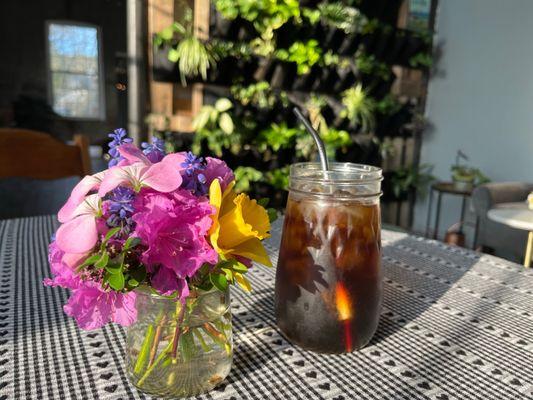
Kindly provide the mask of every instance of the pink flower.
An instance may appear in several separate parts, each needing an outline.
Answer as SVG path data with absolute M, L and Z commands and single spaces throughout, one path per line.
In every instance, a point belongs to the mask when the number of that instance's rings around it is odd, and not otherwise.
M 143 262 L 151 272 L 156 272 L 155 268 L 159 265 L 174 272 L 177 278 L 183 279 L 191 276 L 205 263 L 213 264 L 217 262 L 218 256 L 214 249 L 210 246 L 205 237 L 211 226 L 212 222 L 210 216 L 215 211 L 206 199 L 196 197 L 186 190 L 179 190 L 171 194 L 163 194 L 144 188 L 139 194 L 134 205 L 136 212 L 133 217 L 136 224 L 136 228 L 133 235 L 140 238 L 147 248 L 142 257 Z
M 77 289 L 73 290 L 72 294 L 64 308 L 65 313 L 75 319 L 79 327 L 86 330 L 91 330 L 99 328 L 111 321 L 119 324 L 123 326 L 128 326 L 135 322 L 137 315 L 137 311 L 135 305 L 136 294 L 134 292 L 124 293 L 120 293 L 113 291 L 107 292 L 100 288 L 98 283 L 92 282 L 84 282 Z
M 83 254 L 88 252 L 93 249 L 98 240 L 98 229 L 97 218 L 100 214 L 100 199 L 97 194 L 93 194 L 86 197 L 84 201 L 69 214 L 69 218 L 59 228 L 56 233 L 56 239 L 57 245 L 64 253 L 72 253 Z
M 202 172 L 206 179 L 205 187 L 209 188 L 212 181 L 217 178 L 220 180 L 221 188 L 222 192 L 226 189 L 227 185 L 235 179 L 233 172 L 227 165 L 225 162 L 217 158 L 207 157 L 205 162 L 207 163 L 206 168 Z
M 74 187 L 68 200 L 58 213 L 58 219 L 62 224 L 73 218 L 72 215 L 78 206 L 84 201 L 87 194 L 92 191 L 98 189 L 101 182 L 104 177 L 104 171 L 93 175 L 86 176 Z
M 51 270 L 53 277 L 44 279 L 43 283 L 48 286 L 56 287 L 57 286 L 70 289 L 75 289 L 79 287 L 81 281 L 79 276 L 75 274 L 75 270 L 66 262 L 72 262 L 71 257 L 65 257 L 65 253 L 58 247 L 55 241 L 49 245 L 49 261 Z
M 160 192 L 171 192 L 179 188 L 182 182 L 179 165 L 176 161 L 180 154 L 172 154 L 165 156 L 161 162 L 153 164 L 138 148 L 130 144 L 124 144 L 119 147 L 118 150 L 124 159 L 119 166 L 113 167 L 106 171 L 103 179 L 99 187 L 98 193 L 101 198 L 109 192 L 119 186 L 127 186 L 132 187 L 135 191 L 139 191 L 143 186 L 152 188 Z

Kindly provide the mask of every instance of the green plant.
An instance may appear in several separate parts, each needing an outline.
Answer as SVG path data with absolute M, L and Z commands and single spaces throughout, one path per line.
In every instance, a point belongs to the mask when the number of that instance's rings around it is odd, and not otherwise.
M 201 75 L 204 80 L 207 79 L 207 70 L 216 62 L 216 56 L 212 53 L 210 45 L 201 41 L 194 35 L 193 26 L 192 10 L 188 7 L 184 13 L 183 20 L 180 22 L 176 21 L 170 26 L 166 28 L 155 36 L 154 44 L 159 47 L 166 43 L 171 46 L 167 54 L 168 60 L 178 64 L 182 85 L 186 85 L 186 77 L 191 77 Z M 177 38 L 177 44 L 173 44 Z
M 340 114 L 342 118 L 346 118 L 357 125 L 360 126 L 361 132 L 367 132 L 373 129 L 375 124 L 374 109 L 375 111 L 375 101 L 367 95 L 366 91 L 363 89 L 362 84 L 357 84 L 357 85 L 343 92 L 342 97 L 342 103 L 344 107 Z
M 359 52 L 356 56 L 355 65 L 357 70 L 364 74 L 369 75 L 373 75 L 382 79 L 385 80 L 389 79 L 391 72 L 389 67 L 387 64 L 377 61 L 373 55 L 369 55 L 364 52 Z
M 463 182 L 475 184 L 481 184 L 486 183 L 490 181 L 487 176 L 486 176 L 477 168 L 459 165 L 454 165 L 451 167 L 452 177 L 453 181 L 458 182 Z
M 327 154 L 330 159 L 334 159 L 337 149 L 349 146 L 352 142 L 351 138 L 348 132 L 344 131 L 345 130 L 328 129 L 320 135 L 323 140 L 326 150 Z
M 341 2 L 334 2 L 330 3 L 324 2 L 318 5 L 318 9 L 321 19 L 326 24 L 345 31 L 347 33 L 351 33 L 356 31 L 362 18 L 358 10 Z
M 256 30 L 260 33 L 263 38 L 272 38 L 273 32 L 285 23 L 292 18 L 300 21 L 300 9 L 298 0 L 215 0 L 215 6 L 220 13 L 227 19 L 234 19 L 239 16 L 244 19 L 252 22 Z
M 252 167 L 239 166 L 234 171 L 236 183 L 235 187 L 235 191 L 239 193 L 244 192 L 249 192 L 252 182 L 259 182 L 263 180 L 264 176 L 262 172 Z
M 395 198 L 400 198 L 405 194 L 412 190 L 416 190 L 420 195 L 421 197 L 425 196 L 428 184 L 436 178 L 431 173 L 433 166 L 426 164 L 420 164 L 422 165 L 403 167 L 394 171 L 390 179 L 393 192 Z
M 281 190 L 287 190 L 289 185 L 289 165 L 281 168 L 270 171 L 265 174 L 266 182 L 273 186 L 275 188 Z
M 288 104 L 287 94 L 282 91 L 275 93 L 271 88 L 269 83 L 265 81 L 261 81 L 247 86 L 235 85 L 231 87 L 231 92 L 234 98 L 244 105 L 252 104 L 260 108 L 266 108 L 273 107 L 277 101 L 280 101 L 282 105 L 287 106 Z
M 294 62 L 297 64 L 297 74 L 302 75 L 308 73 L 313 65 L 315 65 L 321 58 L 321 54 L 322 50 L 319 46 L 318 41 L 311 39 L 305 43 L 301 42 L 296 42 L 292 44 L 288 50 L 282 49 L 277 51 L 276 54 L 277 58 L 283 61 Z
M 260 151 L 265 151 L 269 148 L 276 152 L 282 148 L 288 148 L 293 146 L 296 138 L 303 133 L 299 128 L 288 128 L 287 124 L 284 122 L 278 125 L 274 123 L 264 130 L 260 132 L 256 143 Z
M 228 111 L 234 106 L 228 98 L 221 98 L 216 101 L 214 105 L 204 105 L 196 116 L 193 121 L 193 129 L 195 132 L 192 148 L 193 152 L 200 153 L 201 149 L 201 141 L 206 140 L 209 149 L 215 153 L 218 157 L 222 157 L 222 149 L 227 148 L 236 154 L 241 148 L 241 140 L 240 135 L 235 133 L 233 120 Z
M 431 54 L 422 52 L 417 54 L 409 59 L 409 65 L 414 68 L 423 67 L 429 68 L 432 66 L 433 62 L 433 58 Z

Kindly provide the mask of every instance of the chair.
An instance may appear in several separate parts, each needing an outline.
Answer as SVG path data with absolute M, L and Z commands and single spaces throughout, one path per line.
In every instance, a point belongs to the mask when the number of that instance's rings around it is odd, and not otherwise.
M 82 177 L 91 173 L 91 165 L 88 148 L 88 141 L 86 137 L 80 134 L 74 135 L 74 145 L 67 145 L 57 140 L 45 133 L 23 129 L 0 128 L 0 178 L 21 177 L 37 179 L 55 179 L 73 176 Z
M 91 173 L 91 160 L 89 155 L 87 138 L 82 135 L 74 135 L 74 145 L 67 145 L 57 140 L 45 133 L 23 129 L 0 128 L 0 193 L 0 219 L 30 216 L 56 213 L 67 198 L 71 190 L 80 178 Z
M 533 191 L 533 184 L 517 182 L 500 182 L 498 183 L 490 183 L 481 185 L 474 189 L 472 196 L 472 204 L 473 210 L 479 222 L 477 244 L 484 251 L 494 252 L 495 255 L 510 259 L 521 263 L 525 249 L 525 245 L 527 238 L 527 232 L 511 228 L 507 226 L 488 219 L 487 214 L 491 208 L 496 208 L 500 205 L 507 206 L 511 203 L 522 202 L 524 203 L 529 193 Z

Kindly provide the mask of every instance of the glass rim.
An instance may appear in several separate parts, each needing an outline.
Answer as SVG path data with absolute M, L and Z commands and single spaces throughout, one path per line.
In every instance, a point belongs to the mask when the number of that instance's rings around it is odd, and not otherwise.
M 320 162 L 301 162 L 290 165 L 290 179 L 315 183 L 356 185 L 381 182 L 383 180 L 382 169 L 378 167 L 364 164 L 345 162 L 329 162 L 329 171 L 323 171 Z M 337 178 L 334 174 L 342 174 L 343 176 Z

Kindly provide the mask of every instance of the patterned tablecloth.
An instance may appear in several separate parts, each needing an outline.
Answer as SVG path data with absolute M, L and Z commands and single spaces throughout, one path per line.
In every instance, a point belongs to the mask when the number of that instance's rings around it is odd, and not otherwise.
M 275 270 L 258 267 L 250 273 L 255 291 L 250 295 L 234 289 L 232 299 L 236 342 L 233 370 L 224 384 L 200 398 L 211 399 L 419 399 L 504 399 L 533 398 L 533 272 L 511 262 L 403 234 L 383 231 L 384 306 L 378 330 L 370 345 L 361 351 L 346 355 L 318 355 L 292 346 L 276 329 L 273 313 L 273 291 Z M 68 291 L 43 287 L 40 281 L 49 274 L 47 262 L 47 244 L 56 224 L 53 217 L 34 218 L 0 221 L 0 399 L 137 399 L 146 397 L 128 384 L 123 367 L 124 330 L 114 324 L 100 330 L 89 332 L 79 330 L 74 321 L 63 314 L 62 306 L 67 300 Z M 281 228 L 277 223 L 267 247 L 275 264 Z

